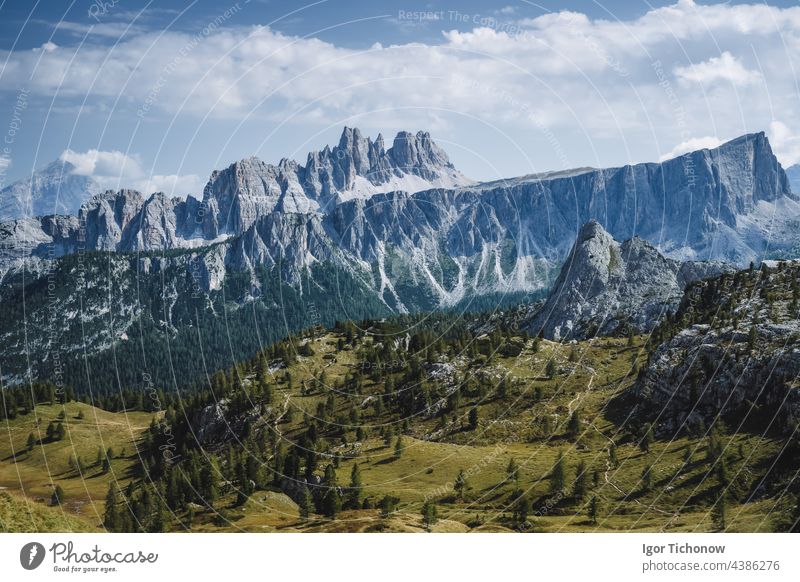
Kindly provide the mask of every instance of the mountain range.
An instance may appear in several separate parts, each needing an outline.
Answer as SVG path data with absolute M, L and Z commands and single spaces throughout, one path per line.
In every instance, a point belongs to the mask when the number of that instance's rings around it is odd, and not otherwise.
M 591 267 L 608 270 L 611 289 L 621 281 L 617 267 L 646 280 L 652 273 L 633 264 L 641 254 L 667 278 L 656 291 L 676 300 L 693 270 L 685 261 L 721 261 L 742 266 L 765 257 L 790 253 L 797 245 L 800 204 L 764 133 L 743 135 L 716 148 L 696 151 L 672 160 L 604 169 L 585 168 L 479 183 L 464 177 L 426 132 L 399 132 L 387 150 L 381 136 L 366 139 L 358 129 L 345 128 L 338 145 L 308 154 L 305 166 L 286 158 L 274 166 L 251 157 L 212 173 L 201 198 L 172 199 L 159 192 L 146 196 L 132 190 L 108 191 L 91 196 L 76 213 L 26 217 L 0 222 L 0 296 L 5 304 L 21 304 L 3 315 L 3 376 L 16 382 L 29 366 L 19 356 L 29 355 L 33 371 L 52 365 L 57 352 L 117 350 L 137 327 L 140 337 L 162 337 L 190 353 L 192 328 L 202 328 L 214 337 L 201 340 L 232 361 L 300 327 L 343 319 L 467 306 L 483 298 L 521 302 L 549 289 L 587 221 L 610 239 L 631 241 L 613 252 L 633 262 Z M 54 277 L 59 283 L 59 306 L 53 309 L 47 289 Z M 231 323 L 248 338 L 230 345 Z

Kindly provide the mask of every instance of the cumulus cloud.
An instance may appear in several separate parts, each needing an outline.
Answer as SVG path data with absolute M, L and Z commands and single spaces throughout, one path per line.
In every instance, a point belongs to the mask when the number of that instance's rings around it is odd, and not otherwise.
M 768 134 L 775 153 L 781 164 L 785 167 L 800 163 L 800 135 L 793 132 L 785 123 L 776 120 L 770 123 Z
M 355 116 L 376 128 L 380 124 L 422 127 L 449 114 L 495 127 L 512 138 L 546 127 L 559 136 L 571 132 L 591 142 L 597 138 L 633 140 L 626 149 L 635 157 L 652 146 L 654 131 L 660 144 L 685 142 L 688 135 L 735 135 L 767 128 L 775 111 L 786 111 L 783 122 L 797 127 L 796 87 L 790 71 L 800 69 L 800 7 L 779 8 L 761 4 L 701 4 L 682 0 L 630 19 L 594 19 L 578 12 L 563 11 L 511 22 L 443 32 L 440 42 L 391 45 L 374 44 L 359 50 L 316 39 L 289 36 L 264 26 L 200 28 L 197 32 L 143 31 L 122 36 L 112 48 L 98 36 L 81 44 L 63 45 L 45 55 L 27 49 L 0 55 L 7 64 L 0 73 L 0 92 L 23 84 L 44 95 L 58 95 L 60 103 L 71 98 L 75 107 L 114 103 L 115 110 L 102 112 L 109 117 L 138 115 L 145 122 L 173 121 L 174 116 L 237 121 L 254 118 L 260 121 L 338 125 Z M 700 85 L 714 84 L 714 91 L 702 92 Z
M 101 187 L 110 189 L 129 188 L 148 194 L 155 192 L 163 192 L 171 196 L 184 197 L 188 194 L 199 194 L 202 190 L 203 184 L 199 176 L 192 174 L 180 175 L 176 174 L 170 175 L 147 174 L 137 156 L 132 156 L 116 150 L 106 151 L 91 149 L 84 152 L 78 152 L 68 149 L 61 154 L 60 159 L 73 165 L 72 174 L 92 177 Z
M 145 193 L 162 192 L 171 197 L 178 197 L 183 198 L 188 194 L 192 194 L 198 197 L 202 192 L 204 184 L 203 180 L 198 176 L 194 174 L 180 175 L 172 174 L 174 175 L 153 175 L 143 180 L 137 181 L 133 187 L 138 190 Z
M 84 176 L 105 177 L 115 177 L 119 179 L 131 179 L 140 177 L 143 173 L 141 166 L 135 158 L 117 150 L 109 151 L 103 151 L 95 149 L 91 149 L 85 152 L 76 152 L 68 148 L 61 154 L 60 159 L 71 164 L 75 167 L 72 173 Z
M 691 83 L 707 84 L 719 81 L 729 82 L 735 85 L 746 85 L 760 81 L 760 74 L 756 71 L 746 69 L 738 59 L 726 50 L 718 57 L 712 57 L 706 61 L 685 67 L 681 66 L 675 68 L 674 73 L 679 80 Z
M 724 142 L 715 136 L 704 136 L 706 137 L 691 138 L 678 144 L 669 152 L 660 157 L 660 161 L 663 161 L 674 158 L 687 153 L 703 149 L 712 149 L 717 147 Z
M 58 45 L 50 41 L 44 43 L 41 47 L 35 48 L 34 47 L 33 52 L 43 52 L 48 53 L 52 52 L 58 48 Z

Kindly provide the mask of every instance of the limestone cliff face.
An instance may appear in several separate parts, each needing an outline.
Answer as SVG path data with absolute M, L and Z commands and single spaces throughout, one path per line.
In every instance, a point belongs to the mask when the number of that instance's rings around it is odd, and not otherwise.
M 689 282 L 715 275 L 730 269 L 724 263 L 710 262 L 681 262 L 664 257 L 653 245 L 637 237 L 619 244 L 597 221 L 590 221 L 581 228 L 576 241 L 543 307 L 536 313 L 528 327 L 532 333 L 540 334 L 549 339 L 584 339 L 591 336 L 623 332 L 630 328 L 639 333 L 651 331 L 666 314 L 677 309 L 683 294 L 683 289 Z
M 8 272 L 27 256 L 45 261 L 80 249 L 133 252 L 196 248 L 224 242 L 226 265 L 238 270 L 280 264 L 286 279 L 294 282 L 313 261 L 332 261 L 341 267 L 363 271 L 386 301 L 403 311 L 405 301 L 397 289 L 418 289 L 427 297 L 425 307 L 447 306 L 473 294 L 538 290 L 550 284 L 584 223 L 595 219 L 615 240 L 642 239 L 626 245 L 631 276 L 648 277 L 632 268 L 644 240 L 668 257 L 681 260 L 720 260 L 745 265 L 769 252 L 796 248 L 800 206 L 763 133 L 743 136 L 712 150 L 701 150 L 665 162 L 606 169 L 582 169 L 475 184 L 458 172 L 427 132 L 400 132 L 387 150 L 380 135 L 373 141 L 357 129 L 345 128 L 337 145 L 309 154 L 305 165 L 285 159 L 275 166 L 250 157 L 212 174 L 201 199 L 172 200 L 159 193 L 147 197 L 130 190 L 97 194 L 82 205 L 76 220 L 50 216 L 6 222 L 0 228 L 0 273 Z M 673 296 L 683 288 L 678 281 L 658 292 Z

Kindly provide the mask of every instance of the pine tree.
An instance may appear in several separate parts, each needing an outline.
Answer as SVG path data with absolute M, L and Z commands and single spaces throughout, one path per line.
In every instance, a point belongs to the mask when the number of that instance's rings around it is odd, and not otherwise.
M 546 368 L 546 376 L 550 379 L 554 378 L 556 374 L 556 365 L 554 360 L 550 359 L 547 363 Z
M 325 470 L 324 482 L 326 487 L 326 490 L 323 501 L 323 511 L 326 516 L 334 520 L 341 510 L 342 503 L 337 480 L 335 469 L 332 465 L 328 465 Z
M 599 514 L 598 500 L 596 496 L 593 496 L 590 502 L 589 507 L 588 516 L 592 524 L 597 524 L 598 512 Z
M 436 503 L 429 500 L 424 503 L 421 511 L 423 524 L 428 532 L 430 532 L 433 526 L 438 520 L 438 513 Z
M 475 430 L 478 426 L 478 412 L 477 408 L 472 407 L 469 412 L 468 417 L 469 426 L 471 430 Z
M 651 446 L 654 441 L 652 426 L 648 423 L 644 425 L 643 431 L 643 435 L 639 443 L 640 448 L 644 453 L 649 453 Z
M 716 501 L 712 509 L 712 521 L 715 528 L 719 531 L 724 531 L 727 529 L 728 521 L 728 503 L 727 496 L 724 489 Z
M 113 481 L 109 486 L 109 489 L 105 501 L 104 524 L 105 528 L 109 531 L 114 532 L 120 531 L 120 518 L 118 505 L 119 499 L 119 492 L 118 485 Z
M 402 455 L 404 448 L 403 442 L 402 440 L 402 436 L 398 436 L 395 446 L 394 453 L 394 457 L 395 459 L 399 459 Z
M 612 442 L 609 448 L 609 461 L 612 467 L 615 468 L 619 466 L 616 444 Z
M 508 476 L 508 480 L 514 483 L 517 483 L 519 479 L 519 466 L 513 456 L 510 460 L 506 470 Z
M 466 475 L 463 469 L 461 469 L 458 474 L 455 480 L 454 485 L 454 489 L 459 499 L 463 500 L 465 492 L 468 486 L 467 481 Z
M 647 465 L 643 470 L 641 478 L 641 489 L 643 492 L 647 492 L 651 490 L 652 486 L 652 465 Z
M 390 516 L 396 510 L 399 500 L 397 497 L 386 495 L 381 500 L 379 504 L 381 517 L 386 518 Z
M 360 508 L 363 485 L 359 468 L 358 463 L 354 463 L 351 473 L 351 478 L 348 493 L 348 507 L 355 509 Z
M 527 497 L 519 492 L 514 507 L 513 519 L 516 527 L 521 528 L 526 525 L 531 506 L 530 501 Z
M 60 485 L 56 485 L 51 496 L 51 505 L 61 505 L 64 500 L 64 491 Z
M 218 480 L 219 470 L 217 469 L 216 462 L 213 457 L 206 463 L 205 463 L 200 471 L 200 491 L 202 499 L 211 509 L 218 496 Z
M 34 433 L 29 433 L 27 440 L 27 444 L 26 442 L 28 452 L 31 452 L 36 442 L 35 438 L 33 434 Z
M 313 499 L 307 486 L 304 485 L 302 493 L 300 497 L 299 508 L 299 513 L 300 517 L 304 520 L 308 520 L 313 504 Z
M 581 422 L 579 413 L 576 409 L 572 414 L 569 420 L 568 427 L 568 433 L 569 437 L 575 439 L 580 435 L 581 431 Z

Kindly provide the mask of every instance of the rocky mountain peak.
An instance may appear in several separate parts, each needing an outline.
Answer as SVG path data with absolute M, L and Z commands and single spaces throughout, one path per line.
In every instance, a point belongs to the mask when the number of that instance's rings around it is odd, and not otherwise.
M 694 280 L 718 274 L 731 269 L 720 262 L 692 262 L 682 263 L 665 257 L 650 243 L 637 236 L 619 244 L 597 221 L 589 221 L 580 228 L 574 245 L 544 306 L 534 315 L 530 328 L 550 339 L 580 338 L 617 333 L 633 328 L 637 332 L 651 331 L 667 311 L 674 311 L 681 299 L 684 286 Z
M 369 198 L 375 194 L 396 190 L 412 192 L 439 187 L 454 187 L 472 183 L 453 167 L 446 155 L 433 141 L 428 132 L 399 132 L 390 151 L 385 149 L 381 134 L 374 142 L 357 128 L 344 127 L 337 145 L 308 153 L 305 167 L 292 160 L 282 160 L 276 167 L 253 157 L 235 163 L 224 170 L 213 173 L 204 191 L 204 201 L 208 207 L 218 211 L 218 216 L 206 218 L 205 234 L 213 238 L 223 233 L 241 233 L 254 223 L 257 218 L 276 210 L 292 212 L 320 212 L 327 215 L 336 204 L 354 198 Z
M 419 175 L 423 175 L 431 169 L 444 167 L 453 168 L 446 153 L 435 144 L 428 132 L 420 131 L 415 134 L 405 131 L 401 131 L 396 136 L 389 154 L 398 167 Z

